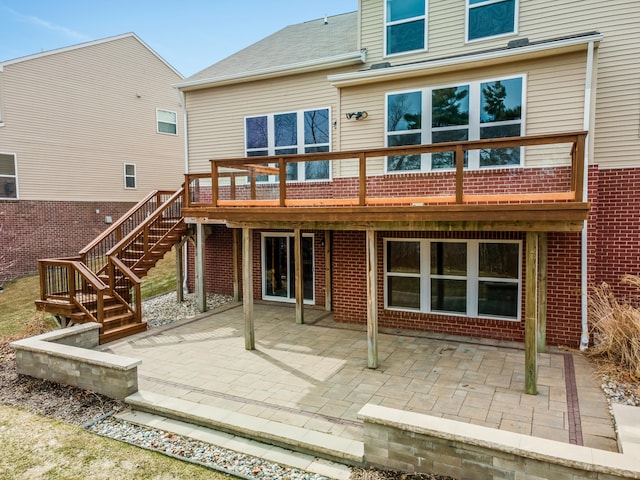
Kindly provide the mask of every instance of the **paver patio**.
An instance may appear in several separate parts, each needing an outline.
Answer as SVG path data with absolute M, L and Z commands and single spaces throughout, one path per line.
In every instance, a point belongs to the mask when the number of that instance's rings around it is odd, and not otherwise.
M 296 325 L 294 306 L 257 302 L 255 306 L 256 351 L 247 351 L 244 347 L 242 306 L 237 304 L 101 346 L 102 350 L 143 360 L 138 370 L 140 389 L 353 439 L 362 439 L 362 426 L 356 414 L 367 402 L 610 451 L 617 451 L 616 438 L 607 402 L 590 365 L 581 354 L 553 349 L 538 355 L 538 395 L 524 394 L 524 352 L 522 345 L 467 338 L 409 333 L 379 334 L 379 369 L 367 369 L 367 339 L 364 325 L 335 324 L 330 313 L 319 309 L 305 307 L 305 325 Z

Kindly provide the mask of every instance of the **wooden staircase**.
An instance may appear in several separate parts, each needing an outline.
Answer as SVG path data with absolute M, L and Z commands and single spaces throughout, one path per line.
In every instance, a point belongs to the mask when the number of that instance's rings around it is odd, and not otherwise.
M 140 290 L 141 279 L 186 234 L 187 228 L 181 214 L 184 192 L 184 188 L 175 192 L 159 191 L 152 192 L 80 252 L 78 257 L 40 260 L 39 265 L 41 297 L 36 303 L 36 308 L 54 315 L 62 326 L 91 322 L 100 322 L 100 343 L 104 343 L 147 330 L 146 323 L 142 321 Z

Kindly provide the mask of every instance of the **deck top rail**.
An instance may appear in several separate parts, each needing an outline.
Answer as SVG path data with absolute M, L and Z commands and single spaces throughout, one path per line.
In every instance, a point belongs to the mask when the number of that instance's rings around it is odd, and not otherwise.
M 188 208 L 249 207 L 313 207 L 423 205 L 479 203 L 550 202 L 582 202 L 583 194 L 585 146 L 587 131 L 578 131 L 559 134 L 487 139 L 422 145 L 366 149 L 361 150 L 249 157 L 210 160 L 211 173 L 186 174 L 184 207 Z M 571 146 L 568 156 L 570 161 L 566 188 L 549 191 L 532 192 L 482 193 L 465 191 L 465 174 L 471 172 L 464 164 L 467 151 L 567 144 Z M 403 171 L 404 176 L 434 173 L 449 173 L 452 179 L 451 188 L 428 195 L 381 195 L 370 186 L 374 176 L 368 173 L 368 160 L 375 158 L 439 153 L 452 152 L 456 170 L 435 170 L 431 172 Z M 338 195 L 327 198 L 307 188 L 307 193 L 301 198 L 291 194 L 292 186 L 300 183 L 287 181 L 288 166 L 301 162 L 337 162 L 344 160 L 357 160 L 357 176 L 354 181 L 351 195 Z M 259 190 L 271 188 L 270 198 L 259 198 Z M 206 195 L 200 195 L 201 183 L 210 182 Z M 265 177 L 270 175 L 277 180 L 266 183 Z M 504 172 L 507 168 L 481 169 Z M 237 196 L 243 188 L 249 191 Z M 314 182 L 301 182 L 311 186 Z M 395 172 L 386 176 L 391 178 Z

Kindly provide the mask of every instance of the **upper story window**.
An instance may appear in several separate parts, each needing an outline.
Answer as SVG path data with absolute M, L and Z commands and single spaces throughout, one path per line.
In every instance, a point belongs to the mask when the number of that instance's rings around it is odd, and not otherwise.
M 271 114 L 245 118 L 246 157 L 324 152 L 330 152 L 329 108 Z M 329 161 L 295 162 L 287 165 L 287 180 L 321 180 L 330 178 L 330 168 Z M 258 181 L 275 181 L 275 176 L 268 176 L 264 175 L 256 177 Z
M 414 145 L 517 136 L 523 135 L 522 108 L 523 77 L 514 77 L 487 81 L 397 93 L 387 94 L 387 146 Z M 453 152 L 433 153 L 435 154 L 391 156 L 387 158 L 386 171 L 429 171 L 455 168 L 455 160 Z M 521 165 L 521 148 L 510 148 L 477 150 L 466 152 L 464 163 L 466 168 L 474 169 Z
M 137 184 L 136 173 L 136 165 L 134 164 L 124 163 L 124 185 L 126 189 L 136 189 Z
M 0 153 L 0 199 L 18 199 L 17 190 L 17 177 L 16 156 L 13 154 L 8 154 Z
M 518 0 L 467 0 L 467 41 L 472 41 L 502 35 L 516 33 L 517 21 Z
M 521 262 L 521 242 L 486 240 L 449 241 L 422 239 L 386 239 L 384 245 L 384 288 L 385 308 L 430 313 L 516 320 L 520 318 Z
M 426 49 L 427 41 L 427 0 L 386 0 L 385 19 L 385 51 L 386 55 L 390 55 Z
M 173 134 L 177 134 L 177 113 L 173 111 L 157 109 L 157 132 L 160 133 Z

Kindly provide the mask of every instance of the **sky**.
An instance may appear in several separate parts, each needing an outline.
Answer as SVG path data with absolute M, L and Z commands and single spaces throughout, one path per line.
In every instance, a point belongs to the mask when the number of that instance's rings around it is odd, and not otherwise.
M 243 2 L 223 0 L 184 0 L 180 1 L 154 0 L 0 0 L 0 62 L 24 56 L 126 33 L 133 32 L 177 70 L 187 77 L 273 33 L 288 25 L 357 10 L 358 0 L 247 0 Z

